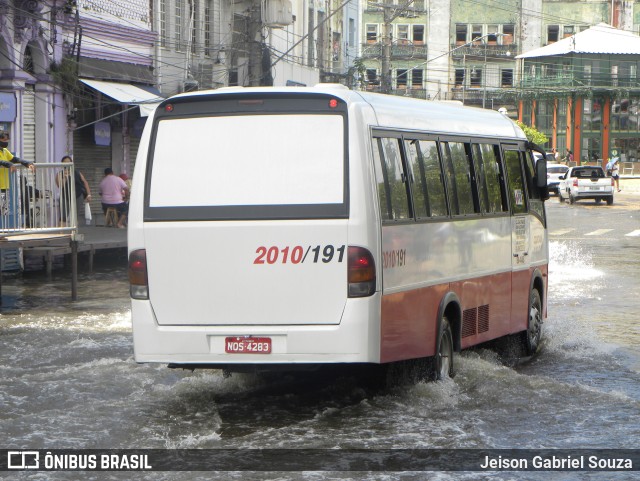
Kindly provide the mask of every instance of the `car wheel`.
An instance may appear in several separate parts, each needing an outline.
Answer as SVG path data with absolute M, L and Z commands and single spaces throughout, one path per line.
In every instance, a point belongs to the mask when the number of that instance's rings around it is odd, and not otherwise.
M 530 356 L 536 353 L 540 345 L 542 334 L 542 305 L 540 295 L 538 289 L 532 289 L 530 296 L 528 320 L 528 329 L 522 333 L 522 341 L 526 355 Z
M 601 198 L 597 198 L 596 197 L 595 202 L 597 205 L 600 204 L 602 199 Z
M 608 206 L 613 205 L 613 195 L 608 197 L 607 196 L 606 202 Z
M 569 202 L 570 204 L 574 204 L 576 201 L 575 197 L 571 194 L 569 194 Z

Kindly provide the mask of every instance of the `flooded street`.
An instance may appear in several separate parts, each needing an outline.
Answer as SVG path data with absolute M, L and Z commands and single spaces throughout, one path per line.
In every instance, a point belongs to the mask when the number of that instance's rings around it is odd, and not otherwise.
M 185 371 L 168 369 L 163 365 L 137 365 L 133 360 L 126 260 L 115 255 L 97 263 L 93 274 L 81 272 L 78 302 L 71 302 L 69 273 L 58 270 L 50 282 L 42 273 L 14 277 L 5 274 L 0 322 L 0 431 L 6 449 L 272 448 L 515 448 L 524 449 L 637 448 L 640 430 L 640 237 L 627 234 L 640 228 L 640 195 L 613 210 L 605 206 L 561 205 L 554 198 L 547 203 L 551 253 L 548 321 L 545 325 L 542 352 L 532 360 L 515 366 L 504 365 L 495 352 L 483 349 L 466 352 L 457 358 L 457 375 L 452 381 L 399 388 L 385 392 L 371 392 L 354 377 L 310 374 L 280 378 L 277 382 L 260 376 L 235 374 L 226 379 L 220 371 Z M 311 480 L 348 479 L 493 479 L 561 479 L 557 472 L 493 473 L 239 473 L 156 472 L 150 473 L 4 473 L 0 479 L 167 479 L 306 479 Z M 563 472 L 561 480 L 636 479 L 634 473 L 595 473 Z M 606 234 L 592 234 L 603 227 Z

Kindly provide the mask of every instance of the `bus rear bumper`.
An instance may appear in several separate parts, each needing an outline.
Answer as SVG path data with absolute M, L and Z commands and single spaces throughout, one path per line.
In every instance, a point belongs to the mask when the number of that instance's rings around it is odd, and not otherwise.
M 336 325 L 284 325 L 192 326 L 176 325 L 172 326 L 158 325 L 149 301 L 132 300 L 133 338 L 135 361 L 141 363 L 158 363 L 188 365 L 207 365 L 213 368 L 236 364 L 246 364 L 259 365 L 355 363 L 378 363 L 380 359 L 380 338 L 379 313 L 379 292 L 372 297 L 348 300 L 340 324 Z M 225 353 L 225 338 L 237 336 L 268 337 L 271 341 L 271 354 Z

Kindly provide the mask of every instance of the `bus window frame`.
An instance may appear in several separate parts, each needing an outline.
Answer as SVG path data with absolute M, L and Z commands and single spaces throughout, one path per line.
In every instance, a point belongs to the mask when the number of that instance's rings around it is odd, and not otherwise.
M 529 195 L 527 187 L 526 175 L 524 165 L 524 160 L 523 156 L 528 155 L 528 152 L 525 148 L 524 144 L 517 143 L 501 142 L 500 147 L 505 176 L 504 183 L 507 190 L 507 199 L 509 206 L 509 212 L 511 216 L 526 215 L 530 214 L 529 199 Z M 510 184 L 509 171 L 507 167 L 507 162 L 505 152 L 507 151 L 512 151 L 517 152 L 519 160 L 520 176 L 521 174 L 522 183 L 524 206 L 523 212 L 515 212 L 510 193 Z
M 452 143 L 462 144 L 469 169 L 471 196 L 474 212 L 470 213 L 453 213 L 453 194 L 449 190 L 449 183 L 445 180 L 445 187 L 447 190 L 447 194 L 449 209 L 449 214 L 451 218 L 456 219 L 468 218 L 482 215 L 479 210 L 479 200 L 477 196 L 477 190 L 475 184 L 475 172 L 473 168 L 473 162 L 470 156 L 470 147 L 474 140 L 467 136 L 439 135 L 438 142 L 440 147 L 441 159 L 441 163 L 443 171 L 446 175 L 446 157 L 443 153 L 443 144 L 446 144 L 450 152 L 449 144 Z M 460 211 L 457 181 L 455 172 L 455 168 L 452 163 L 454 179 L 455 200 L 458 207 L 458 212 Z
M 402 170 L 402 175 L 405 180 L 403 181 L 407 202 L 407 208 L 408 214 L 407 218 L 399 219 L 380 218 L 383 224 L 391 224 L 396 225 L 414 223 L 416 220 L 414 213 L 413 198 L 411 185 L 412 183 L 407 166 L 406 154 L 404 146 L 404 141 L 403 134 L 397 131 L 389 130 L 372 129 L 371 138 L 377 149 L 379 158 L 386 165 L 384 149 L 382 142 L 383 139 L 393 139 L 397 141 L 398 150 L 400 155 L 400 163 Z M 387 208 L 391 208 L 391 213 L 393 217 L 393 207 L 387 170 L 384 169 L 385 194 L 387 195 L 388 201 Z M 381 206 L 379 196 L 376 189 L 376 194 L 378 198 L 378 204 Z M 377 186 L 378 182 L 374 171 L 374 177 Z
M 488 145 L 492 146 L 497 165 L 499 170 L 498 183 L 500 187 L 500 193 L 502 209 L 501 211 L 494 212 L 480 213 L 485 217 L 509 216 L 511 211 L 510 210 L 508 193 L 507 189 L 504 159 L 503 159 L 501 146 L 503 142 L 499 139 L 480 137 L 471 139 L 471 146 L 476 145 L 480 146 L 484 145 Z M 471 160 L 475 163 L 475 157 Z
M 434 142 L 436 146 L 438 158 L 439 174 L 440 181 L 443 189 L 444 194 L 445 206 L 447 213 L 443 215 L 434 216 L 430 214 L 432 212 L 428 188 L 426 194 L 427 209 L 429 214 L 427 217 L 415 217 L 415 222 L 429 222 L 440 221 L 451 218 L 451 213 L 444 176 L 442 154 L 439 141 L 438 136 L 421 133 L 406 133 L 403 137 L 403 146 L 406 150 L 406 143 L 414 141 L 421 142 Z M 426 175 L 424 159 L 421 148 L 417 152 L 419 157 L 421 173 L 423 176 L 424 185 L 426 189 Z M 416 202 L 413 198 L 413 186 L 416 182 L 411 182 L 412 192 L 412 202 Z
M 348 219 L 350 215 L 350 197 L 349 118 L 346 102 L 328 93 L 291 93 L 276 92 L 250 94 L 238 93 L 203 95 L 193 97 L 167 99 L 160 104 L 154 116 L 149 145 L 145 175 L 143 210 L 143 222 L 200 221 L 330 219 Z M 159 122 L 169 119 L 186 119 L 202 117 L 223 117 L 244 115 L 336 115 L 342 118 L 343 130 L 343 198 L 341 203 L 271 205 L 179 206 L 150 206 L 150 198 L 155 148 Z M 328 106 L 331 99 L 337 100 L 337 105 L 333 108 Z

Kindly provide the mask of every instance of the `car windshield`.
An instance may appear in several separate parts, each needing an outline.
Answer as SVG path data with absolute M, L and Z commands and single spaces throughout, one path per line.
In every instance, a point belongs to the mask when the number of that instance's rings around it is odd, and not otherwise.
M 548 167 L 547 169 L 548 173 L 558 174 L 559 173 L 563 173 L 567 171 L 568 169 L 567 167 L 563 166 L 558 166 L 556 167 Z

